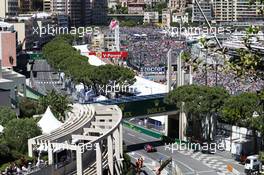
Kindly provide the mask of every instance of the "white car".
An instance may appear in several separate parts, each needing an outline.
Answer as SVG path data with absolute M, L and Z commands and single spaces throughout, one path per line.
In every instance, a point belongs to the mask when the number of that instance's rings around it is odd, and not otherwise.
M 260 160 L 258 159 L 258 155 L 251 155 L 253 156 L 248 156 L 245 162 L 245 172 L 246 174 L 250 174 L 254 172 L 260 172 L 262 168 L 262 164 Z

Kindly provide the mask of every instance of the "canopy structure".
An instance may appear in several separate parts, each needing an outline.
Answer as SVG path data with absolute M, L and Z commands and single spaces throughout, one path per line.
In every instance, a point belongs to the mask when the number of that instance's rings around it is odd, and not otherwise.
M 44 134 L 48 134 L 55 130 L 61 126 L 62 126 L 63 123 L 56 119 L 56 118 L 53 114 L 50 109 L 50 108 L 49 106 L 46 110 L 46 111 L 43 115 L 40 121 L 38 122 L 38 126 L 42 129 L 42 133 Z
M 161 93 L 165 93 L 167 92 L 166 85 L 158 83 L 155 82 L 138 76 L 136 76 L 136 82 L 130 87 L 136 91 L 137 91 L 137 96 L 148 95 L 158 94 Z
M 4 128 L 1 124 L 0 127 L 0 133 L 3 133 Z
M 104 96 L 101 95 L 97 97 L 96 96 L 95 101 L 101 101 L 106 100 L 108 99 Z

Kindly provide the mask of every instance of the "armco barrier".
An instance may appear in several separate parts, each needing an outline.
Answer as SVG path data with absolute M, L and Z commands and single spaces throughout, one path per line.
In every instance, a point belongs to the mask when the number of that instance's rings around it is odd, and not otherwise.
M 130 123 L 126 121 L 123 121 L 123 126 L 127 127 L 141 133 L 143 133 L 152 137 L 160 139 L 162 135 L 161 133 L 153 131 L 149 129 L 147 129 L 143 127 Z
M 123 119 L 122 124 L 123 122 L 123 126 L 127 127 L 140 133 L 142 133 L 150 136 L 156 138 L 161 139 L 163 134 L 162 134 L 158 132 L 152 131 L 154 130 L 147 129 L 143 127 L 133 124 L 127 121 L 124 121 Z M 175 139 L 175 142 L 174 143 L 179 145 L 182 144 L 186 145 L 187 146 L 192 146 L 192 149 L 195 149 L 195 143 L 192 144 L 192 142 L 184 141 L 179 139 Z

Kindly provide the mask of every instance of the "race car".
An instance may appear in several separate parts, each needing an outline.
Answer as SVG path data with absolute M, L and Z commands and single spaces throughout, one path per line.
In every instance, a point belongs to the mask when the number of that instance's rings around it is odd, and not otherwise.
M 151 144 L 147 144 L 144 146 L 144 150 L 147 152 L 156 152 L 157 151 L 155 147 L 154 148 Z

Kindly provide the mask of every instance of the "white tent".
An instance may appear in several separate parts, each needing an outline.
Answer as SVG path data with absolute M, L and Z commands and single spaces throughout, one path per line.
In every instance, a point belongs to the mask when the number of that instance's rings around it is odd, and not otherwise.
M 0 127 L 0 133 L 3 133 L 4 128 L 1 124 Z
M 167 92 L 166 85 L 158 83 L 155 82 L 138 76 L 136 76 L 136 82 L 131 86 L 129 87 L 139 92 L 139 94 L 137 94 L 137 96 L 148 95 L 163 93 L 165 93 Z
M 38 126 L 42 129 L 42 133 L 44 134 L 48 134 L 55 130 L 61 126 L 62 126 L 63 123 L 62 123 L 58 120 L 56 118 L 53 114 L 50 109 L 50 108 L 49 106 L 46 110 L 46 111 L 43 115 L 41 119 L 38 123 Z
M 105 65 L 106 63 L 96 56 L 94 55 L 89 55 L 88 57 L 89 59 L 88 60 L 89 64 L 96 66 Z
M 108 98 L 104 96 L 101 95 L 97 97 L 93 100 L 96 101 L 101 101 L 109 99 Z

